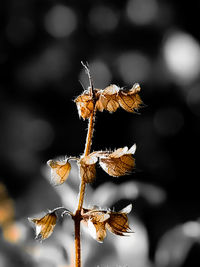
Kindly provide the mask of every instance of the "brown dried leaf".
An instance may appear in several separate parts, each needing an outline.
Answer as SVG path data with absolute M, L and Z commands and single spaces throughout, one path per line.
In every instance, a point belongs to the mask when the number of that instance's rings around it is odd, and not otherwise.
M 57 185 L 59 185 L 65 182 L 69 175 L 71 168 L 71 167 L 70 163 L 66 160 L 60 161 L 49 160 L 47 163 L 51 168 L 51 180 L 52 184 Z
M 122 176 L 131 172 L 135 165 L 135 160 L 132 155 L 133 154 L 135 153 L 136 146 L 134 145 L 129 149 L 129 151 L 127 147 L 117 149 L 117 150 L 112 153 L 108 152 L 101 155 L 100 154 L 100 159 L 99 161 L 100 165 L 105 172 L 114 177 L 117 177 Z
M 92 97 L 89 93 L 90 92 L 86 91 L 84 93 L 79 96 L 75 99 L 75 103 L 76 103 L 79 115 L 79 117 L 82 117 L 84 119 L 89 118 L 94 109 L 94 105 Z
M 140 108 L 143 103 L 143 102 L 140 97 L 138 93 L 140 90 L 141 89 L 138 83 L 135 83 L 132 88 L 128 91 L 120 90 L 118 96 L 117 94 L 117 99 L 120 106 L 125 110 L 129 112 L 134 112 L 139 108 Z
M 90 183 L 93 182 L 96 176 L 96 166 L 95 166 L 97 161 L 97 157 L 93 155 L 90 154 L 90 155 L 84 157 L 79 161 L 80 171 L 80 175 L 86 183 Z
M 36 239 L 41 240 L 47 239 L 53 232 L 55 225 L 56 225 L 57 217 L 55 213 L 56 212 L 52 212 L 48 213 L 44 216 L 41 218 L 29 218 L 29 221 L 33 222 L 35 224 L 36 230 L 35 228 L 36 234 Z
M 118 94 L 120 88 L 118 86 L 114 85 L 111 85 L 102 90 L 97 91 L 96 97 L 98 98 L 97 103 L 96 101 L 96 106 L 97 110 L 101 111 L 101 113 L 104 109 L 110 112 L 114 112 L 118 109 L 119 105 L 117 98 L 117 94 Z

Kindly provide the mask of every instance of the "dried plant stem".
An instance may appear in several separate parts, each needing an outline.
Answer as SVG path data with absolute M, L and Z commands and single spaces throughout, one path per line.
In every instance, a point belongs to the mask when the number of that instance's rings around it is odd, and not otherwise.
M 96 110 L 94 110 L 91 115 L 89 119 L 88 131 L 87 134 L 86 143 L 85 147 L 84 156 L 88 156 L 90 152 L 92 141 L 93 132 L 94 128 L 94 123 Z
M 75 224 L 75 266 L 77 267 L 81 267 L 81 253 L 80 234 L 80 221 L 81 211 L 83 204 L 84 199 L 85 191 L 86 184 L 83 178 L 81 176 L 81 182 L 79 194 L 79 198 L 78 207 L 75 214 L 74 218 Z M 85 156 L 89 155 L 91 147 L 92 142 L 92 138 L 93 134 L 95 117 L 96 110 L 94 110 L 91 115 L 89 119 L 89 122 L 87 135 L 85 147 L 84 156 Z
M 79 220 L 77 216 L 74 220 L 75 224 L 75 267 L 81 267 L 81 252 L 80 237 L 80 218 Z

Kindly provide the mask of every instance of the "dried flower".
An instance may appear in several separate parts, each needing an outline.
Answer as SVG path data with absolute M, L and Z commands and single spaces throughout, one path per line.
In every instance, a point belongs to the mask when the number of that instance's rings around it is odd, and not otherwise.
M 97 100 L 96 105 L 97 110 L 101 111 L 106 110 L 110 112 L 115 112 L 119 107 L 120 106 L 125 110 L 129 112 L 134 112 L 139 108 L 142 106 L 143 102 L 140 97 L 138 93 L 141 89 L 138 83 L 137 83 L 133 85 L 133 87 L 128 91 L 120 88 L 116 85 L 111 85 L 107 87 L 103 90 L 100 90 L 96 89 L 96 96 Z
M 129 227 L 127 214 L 131 211 L 132 207 L 132 205 L 130 204 L 122 210 L 118 212 L 110 211 L 111 210 L 90 209 L 83 209 L 82 211 L 82 215 L 83 221 L 87 223 L 88 229 L 91 236 L 97 241 L 101 243 L 102 243 L 104 239 L 106 236 L 106 229 L 113 233 L 117 235 L 123 236 L 128 233 L 131 233 Z
M 117 97 L 117 95 L 120 89 L 118 86 L 114 85 L 111 85 L 102 90 L 97 91 L 97 97 L 99 98 L 97 102 L 96 101 L 96 106 L 97 110 L 102 111 L 105 109 L 106 110 L 110 112 L 114 112 L 118 109 L 119 105 Z
M 120 148 L 116 150 L 112 153 L 108 152 L 103 153 L 100 155 L 100 159 L 99 161 L 100 165 L 103 169 L 106 172 L 110 175 L 116 177 L 122 176 L 131 172 L 135 165 L 135 160 L 132 155 L 133 154 L 134 154 L 136 149 L 136 145 L 134 144 L 129 150 L 128 147 Z
M 89 92 L 90 91 L 84 91 L 82 94 L 75 99 L 75 103 L 76 103 L 79 115 L 79 117 L 82 117 L 84 119 L 89 118 L 94 109 L 94 105 L 92 97 Z
M 122 90 L 120 90 L 118 96 L 117 95 L 118 102 L 123 109 L 129 112 L 133 112 L 137 111 L 137 109 L 141 107 L 143 103 L 143 102 L 140 97 L 138 93 L 141 89 L 139 84 L 137 83 L 135 84 L 134 84 L 132 88 L 128 91 Z
M 31 223 L 32 221 L 35 225 L 36 239 L 41 240 L 47 239 L 53 232 L 55 225 L 56 225 L 57 217 L 54 211 L 48 213 L 44 216 L 41 218 L 28 218 Z
M 119 235 L 124 236 L 125 234 L 130 232 L 130 228 L 129 227 L 127 214 L 131 212 L 132 208 L 132 206 L 131 204 L 129 205 L 120 211 L 118 212 L 112 212 L 110 215 L 110 217 L 106 224 L 107 229 L 111 232 L 117 235 Z
M 141 89 L 138 83 L 137 83 L 133 85 L 133 87 L 128 91 L 123 89 L 114 84 L 111 85 L 102 90 L 100 89 L 94 89 L 95 100 L 96 102 L 95 106 L 97 110 L 101 111 L 106 110 L 110 112 L 115 112 L 120 106 L 125 110 L 129 112 L 136 112 L 143 104 L 143 102 L 140 97 L 138 93 Z M 75 99 L 75 102 L 77 106 L 79 115 L 81 117 L 84 119 L 89 118 L 94 109 L 94 103 L 93 98 L 90 92 L 89 87 L 88 90 L 86 90 L 79 96 Z
M 57 185 L 59 185 L 65 182 L 69 175 L 71 168 L 71 167 L 70 163 L 66 160 L 60 161 L 49 160 L 47 163 L 51 168 L 51 180 L 52 184 Z
M 97 160 L 98 160 L 96 156 L 89 154 L 91 155 L 86 156 L 81 158 L 79 162 L 80 170 L 80 177 L 82 177 L 86 183 L 90 183 L 93 182 L 96 176 L 96 167 L 95 167 Z

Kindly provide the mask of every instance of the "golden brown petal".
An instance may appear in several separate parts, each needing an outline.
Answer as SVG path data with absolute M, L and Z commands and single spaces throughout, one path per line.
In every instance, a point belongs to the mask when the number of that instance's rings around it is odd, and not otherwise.
M 48 238 L 53 232 L 55 225 L 56 225 L 57 217 L 54 212 L 52 213 L 47 213 L 44 217 L 40 218 L 36 218 L 30 219 L 29 220 L 35 224 L 36 230 L 36 239 L 43 240 Z
M 110 175 L 116 177 L 122 176 L 131 172 L 135 165 L 135 160 L 132 155 L 135 151 L 135 147 L 137 146 L 132 146 L 132 147 L 129 151 L 127 147 L 117 149 L 117 150 L 112 153 L 105 154 L 101 156 L 100 157 L 100 162 L 99 160 L 100 165 L 103 169 L 106 172 Z
M 80 175 L 84 180 L 87 183 L 89 183 L 93 182 L 96 176 L 96 166 L 95 166 L 97 161 L 97 157 L 90 155 L 87 156 L 82 158 L 81 159 L 79 163 L 80 169 Z
M 108 210 L 104 210 L 88 209 L 89 210 L 84 209 L 82 213 L 82 215 L 83 219 L 87 221 L 89 219 L 91 219 L 96 222 L 105 222 L 110 216 L 107 211 Z
M 130 229 L 129 227 L 127 214 L 113 213 L 112 214 L 111 212 L 110 217 L 106 223 L 106 228 L 113 233 L 117 235 L 124 235 L 124 233 L 128 233 Z
M 118 102 L 123 109 L 129 112 L 134 112 L 138 109 L 140 108 L 143 103 L 143 102 L 140 97 L 138 93 L 140 91 L 140 87 L 139 84 L 134 84 L 131 90 L 127 91 L 121 90 L 120 91 L 117 97 Z
M 128 218 L 127 214 L 131 211 L 132 207 L 132 205 L 130 204 L 122 210 L 118 212 L 114 212 L 112 211 L 108 214 L 110 214 L 110 218 L 106 221 L 106 228 L 113 233 L 117 235 L 121 235 L 122 236 L 126 233 L 131 233 L 130 230 L 129 224 L 128 222 Z
M 67 160 L 59 161 L 50 160 L 46 163 L 51 167 L 51 178 L 52 184 L 57 185 L 59 185 L 65 182 L 69 175 L 71 169 L 71 165 Z
M 102 243 L 104 239 L 106 236 L 106 232 L 105 223 L 98 222 L 98 223 L 92 220 L 89 220 L 88 223 L 88 229 L 91 236 L 97 241 L 101 243 Z
M 91 114 L 92 113 L 94 108 L 94 104 L 92 98 L 92 97 L 88 92 L 84 92 L 83 94 L 79 96 L 75 99 L 75 103 L 76 103 L 79 115 L 79 117 L 82 117 L 84 119 L 89 118 Z
M 111 216 L 106 212 L 108 211 L 104 211 L 92 209 L 85 210 L 87 209 L 83 209 L 82 212 L 82 217 L 84 221 L 85 222 L 86 222 L 88 227 L 89 233 L 93 238 L 99 242 L 103 242 L 103 241 L 106 236 L 106 231 L 105 224 L 109 217 Z
M 110 85 L 103 90 L 99 90 L 97 94 L 99 99 L 97 100 L 96 105 L 97 110 L 102 111 L 105 109 L 106 110 L 110 112 L 114 112 L 118 109 L 119 105 L 117 97 L 118 91 L 119 93 L 119 87 L 115 85 Z
M 88 209 L 82 209 L 81 215 L 84 222 L 87 223 L 90 235 L 99 242 L 102 242 L 103 240 L 106 236 L 106 229 L 107 229 L 111 232 L 117 235 L 123 236 L 124 235 L 131 232 L 129 227 L 127 214 L 131 211 L 132 207 L 131 203 L 130 205 L 118 212 L 116 212 L 108 210 Z

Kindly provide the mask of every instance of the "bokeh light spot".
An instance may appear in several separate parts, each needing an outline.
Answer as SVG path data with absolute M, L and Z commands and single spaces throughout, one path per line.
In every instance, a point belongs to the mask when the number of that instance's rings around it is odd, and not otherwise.
M 158 14 L 158 5 L 156 0 L 129 0 L 127 4 L 126 11 L 128 18 L 131 22 L 137 25 L 146 25 L 152 23 L 156 18 Z
M 167 107 L 169 108 L 162 108 L 158 110 L 155 114 L 154 119 L 154 125 L 156 130 L 160 135 L 167 136 L 176 135 L 181 129 L 184 123 L 184 119 L 182 114 L 181 113 L 178 109 L 171 107 Z
M 90 69 L 93 79 L 94 77 L 95 82 L 94 86 L 101 89 L 105 87 L 110 84 L 112 77 L 111 73 L 107 65 L 104 61 L 100 60 L 94 60 L 90 65 Z M 82 69 L 81 74 L 80 72 L 79 79 L 80 81 L 84 87 L 85 88 L 87 88 L 89 84 L 88 83 L 88 78 L 86 74 L 84 69 Z
M 118 23 L 118 16 L 117 12 L 109 7 L 105 6 L 94 6 L 96 7 L 92 8 L 89 14 L 90 24 L 90 26 L 99 32 L 104 32 L 111 31 L 115 29 Z
M 190 35 L 186 33 L 177 31 L 172 33 L 168 35 L 164 43 L 163 51 L 164 53 L 164 58 L 167 66 L 169 70 L 174 77 L 174 80 L 178 83 L 183 84 L 188 83 L 192 81 L 198 77 L 200 73 L 200 46 L 198 42 Z
M 188 222 L 183 225 L 183 231 L 186 236 L 196 238 L 194 237 L 199 238 L 200 236 L 200 226 L 199 222 L 195 222 L 191 221 L 192 222 Z
M 117 60 L 118 70 L 124 82 L 128 84 L 138 82 L 145 82 L 149 77 L 151 68 L 149 59 L 143 54 L 139 52 L 135 51 L 131 52 L 128 52 L 121 55 Z
M 17 73 L 17 77 L 20 82 L 26 89 L 27 90 L 38 89 L 42 89 L 42 85 L 48 82 L 52 82 L 60 80 L 63 76 L 68 70 L 68 64 L 69 56 L 67 53 L 61 46 L 56 45 L 47 48 L 39 55 L 35 58 L 32 59 L 23 65 L 21 69 L 19 69 Z
M 70 8 L 66 6 L 62 5 L 54 5 L 56 6 L 52 7 L 46 15 L 44 20 L 44 24 L 46 29 L 49 34 L 56 38 L 65 37 L 69 36 L 76 28 L 77 26 L 77 18 L 73 10 Z

